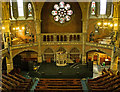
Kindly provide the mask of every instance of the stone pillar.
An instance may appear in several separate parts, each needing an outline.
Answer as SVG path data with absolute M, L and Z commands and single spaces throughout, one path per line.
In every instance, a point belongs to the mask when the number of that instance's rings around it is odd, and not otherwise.
M 100 54 L 98 54 L 98 65 L 100 65 Z
M 2 37 L 4 44 L 4 48 L 8 48 L 8 38 L 11 43 L 10 30 L 10 20 L 3 20 L 2 23 L 2 35 L 3 39 Z
M 56 42 L 57 40 L 57 35 L 55 35 L 57 34 L 53 35 L 53 41 Z
M 42 62 L 41 49 L 41 20 L 35 20 L 36 26 L 36 37 L 38 45 L 38 63 L 41 63 Z
M 57 53 L 54 53 L 54 62 L 56 61 L 56 57 L 55 54 Z
M 111 58 L 111 64 L 110 69 L 113 69 L 114 57 L 114 47 L 112 47 Z
M 70 39 L 70 35 L 67 35 L 67 41 L 68 43 Z
M 86 58 L 85 47 L 86 43 L 87 31 L 87 20 L 83 20 L 83 27 L 82 31 L 83 29 L 82 40 L 82 64 L 85 64 L 86 62 Z
M 114 4 L 114 12 L 113 17 L 114 29 L 115 33 L 114 37 L 115 43 L 114 47 L 112 51 L 113 51 L 112 53 L 112 57 L 110 57 L 114 59 L 111 60 L 111 68 L 115 74 L 116 73 L 117 73 L 118 68 L 117 70 L 118 61 L 118 57 L 117 52 L 118 54 L 117 49 L 118 47 L 119 49 L 119 40 L 115 38 L 119 38 L 117 37 L 117 33 L 119 33 L 119 16 L 120 18 L 119 11 L 120 13 L 119 7 L 120 5 L 116 2 L 112 3 Z M 114 50 L 115 50 L 116 51 L 114 51 Z
M 8 49 L 10 56 L 9 58 L 6 58 L 7 69 L 7 73 L 9 73 L 12 69 L 13 71 L 13 65 L 12 52 L 11 42 L 10 29 L 10 20 L 3 20 L 2 23 L 3 21 L 2 26 L 3 27 L 5 28 L 3 30 L 2 28 L 3 39 L 4 43 L 4 47 Z M 8 40 L 9 38 L 9 42 Z M 9 45 L 9 43 L 10 43 L 10 44 Z
M 12 69 L 13 71 L 13 61 L 11 57 L 11 54 L 9 59 L 7 56 L 6 59 L 7 69 L 7 73 L 9 73 Z

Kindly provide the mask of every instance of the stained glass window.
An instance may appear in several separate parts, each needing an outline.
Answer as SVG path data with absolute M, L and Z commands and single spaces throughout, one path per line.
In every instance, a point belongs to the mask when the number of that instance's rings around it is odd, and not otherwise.
M 28 3 L 28 16 L 32 16 L 32 7 L 31 3 Z
M 102 15 L 106 14 L 106 12 L 107 0 L 100 0 L 100 15 Z
M 91 8 L 91 15 L 95 15 L 95 1 L 92 1 Z
M 73 13 L 73 11 L 68 9 L 70 9 L 70 4 L 66 4 L 62 1 L 58 4 L 60 5 L 56 4 L 54 6 L 54 10 L 51 12 L 54 17 L 55 22 L 56 21 L 59 21 L 61 23 L 65 23 L 65 21 L 70 21 L 71 17 L 70 17 Z
M 23 0 L 17 0 L 18 8 L 18 10 L 19 16 L 24 16 L 23 5 Z
M 11 14 L 12 19 L 13 18 L 13 14 L 12 5 L 12 0 L 10 0 L 10 4 Z

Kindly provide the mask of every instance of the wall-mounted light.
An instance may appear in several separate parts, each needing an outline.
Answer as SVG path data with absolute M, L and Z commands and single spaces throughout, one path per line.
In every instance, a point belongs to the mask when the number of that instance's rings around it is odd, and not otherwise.
M 6 27 L 2 27 L 3 31 L 5 28 Z
M 116 28 L 117 24 L 117 23 L 115 23 L 114 25 Z
M 15 28 L 12 29 L 15 30 Z
M 113 27 L 113 24 L 110 24 L 110 27 Z
M 110 25 L 110 22 L 108 22 L 108 25 Z
M 19 30 L 19 27 L 17 27 L 16 30 Z
M 98 22 L 97 25 L 100 26 L 101 24 L 101 22 Z
M 21 30 L 18 31 L 21 32 Z
M 26 27 L 22 27 L 23 31 L 25 28 Z
M 108 22 L 106 22 L 102 24 L 104 24 L 106 27 L 107 23 Z

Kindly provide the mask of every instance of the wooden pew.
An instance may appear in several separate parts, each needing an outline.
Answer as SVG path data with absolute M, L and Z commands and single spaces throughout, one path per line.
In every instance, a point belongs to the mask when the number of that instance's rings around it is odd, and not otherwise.
M 102 78 L 109 76 L 109 73 L 107 73 L 103 75 L 93 79 L 88 79 L 88 83 L 94 81 L 96 81 Z
M 9 82 L 11 81 L 7 81 L 7 80 L 2 78 L 2 82 L 5 84 L 9 85 L 10 87 L 15 88 L 16 86 L 16 84 L 14 83 Z
M 83 90 L 81 89 L 35 89 L 34 92 L 83 92 Z
M 7 74 L 7 76 L 13 79 L 22 83 L 25 81 L 23 80 L 18 78 L 13 75 L 9 74 Z
M 3 74 L 2 73 L 2 77 L 7 80 L 13 82 L 11 83 L 15 83 L 17 85 L 21 84 L 19 83 L 21 82 L 16 81 L 13 79 Z
M 16 73 L 14 75 L 18 78 L 22 79 L 23 80 L 25 81 L 23 82 L 27 82 L 31 84 L 32 85 L 33 84 L 32 79 L 27 79 L 21 75 L 20 75 Z

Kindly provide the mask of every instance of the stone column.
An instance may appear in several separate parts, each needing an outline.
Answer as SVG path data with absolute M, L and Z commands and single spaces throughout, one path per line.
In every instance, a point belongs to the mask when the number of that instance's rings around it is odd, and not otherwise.
M 36 37 L 38 45 L 38 63 L 41 63 L 42 62 L 41 49 L 41 20 L 35 20 L 36 28 Z
M 11 43 L 10 30 L 10 20 L 3 20 L 2 23 L 2 35 L 3 39 L 2 37 L 4 44 L 4 48 L 8 48 L 8 38 Z M 8 35 L 7 36 L 7 34 L 8 34 Z
M 12 47 L 10 47 L 10 58 L 8 58 L 6 57 L 7 70 L 7 74 L 8 73 L 12 70 L 13 70 L 13 64 L 12 51 Z
M 119 40 L 115 38 L 119 38 L 117 36 L 117 31 L 119 34 L 119 18 L 120 16 L 119 11 L 120 13 L 119 7 L 120 5 L 116 2 L 112 3 L 114 4 L 114 12 L 113 17 L 114 29 L 115 33 L 114 37 L 115 43 L 114 47 L 112 51 L 114 51 L 112 53 L 112 57 L 110 57 L 114 59 L 111 60 L 111 68 L 116 75 L 118 68 L 117 70 L 118 61 L 118 57 L 117 52 L 118 54 L 117 49 L 118 47 L 119 49 Z
M 56 61 L 56 57 L 55 54 L 57 53 L 54 53 L 54 62 Z
M 70 39 L 70 35 L 67 35 L 67 41 L 68 43 Z
M 83 27 L 82 31 L 83 29 L 82 40 L 82 64 L 85 64 L 86 62 L 86 58 L 85 47 L 86 43 L 87 31 L 87 20 L 83 20 Z
M 55 33 L 53 36 L 53 41 L 56 42 L 57 40 L 57 35 Z
M 4 47 L 8 49 L 10 56 L 9 58 L 6 58 L 7 69 L 7 73 L 9 73 L 12 69 L 13 71 L 13 65 L 12 52 L 11 42 L 10 29 L 10 20 L 3 20 L 2 23 L 3 21 L 2 25 L 4 28 L 2 31 L 4 44 Z M 5 38 L 6 36 L 6 40 Z M 8 40 L 9 38 L 9 42 Z M 9 43 L 10 43 L 10 44 L 9 45 Z

